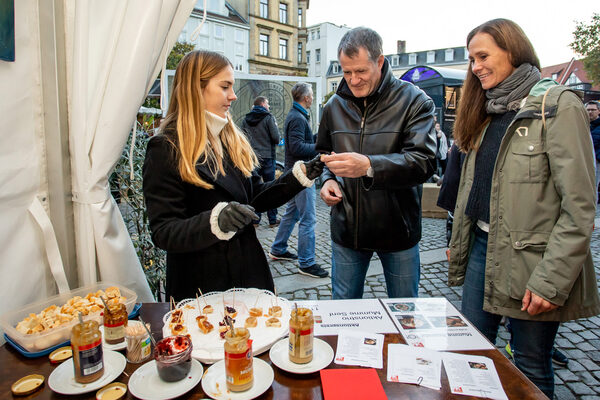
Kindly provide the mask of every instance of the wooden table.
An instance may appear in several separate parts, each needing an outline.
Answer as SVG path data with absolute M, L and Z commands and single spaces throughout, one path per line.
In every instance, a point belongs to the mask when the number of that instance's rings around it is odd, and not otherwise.
M 23 356 L 6 343 L 0 350 L 0 399 L 12 399 L 10 388 L 13 382 L 26 375 L 35 373 L 46 376 L 45 387 L 29 396 L 20 398 L 51 399 L 95 399 L 95 391 L 84 395 L 76 396 L 65 396 L 54 393 L 47 385 L 48 378 L 55 367 L 49 363 L 48 357 L 30 359 Z M 258 357 L 269 363 L 273 368 L 275 376 L 272 386 L 258 399 L 323 399 L 319 372 L 303 375 L 292 374 L 281 370 L 272 364 L 267 351 Z M 385 391 L 389 399 L 455 399 L 459 400 L 476 399 L 473 397 L 450 394 L 446 374 L 442 371 L 442 387 L 440 391 L 413 385 L 388 382 L 386 378 L 387 366 L 387 343 L 405 343 L 400 334 L 386 334 L 383 355 L 384 368 L 377 371 Z M 509 399 L 546 399 L 545 395 L 530 381 L 500 352 L 495 350 L 468 351 L 463 353 L 482 355 L 493 359 L 506 393 Z M 156 339 L 162 338 L 162 318 L 169 308 L 168 303 L 145 303 L 140 311 L 141 317 L 147 322 L 151 323 L 153 333 Z M 193 390 L 180 398 L 184 399 L 196 399 L 209 398 L 203 393 L 200 382 Z M 320 338 L 328 342 L 335 351 L 337 343 L 337 336 L 321 336 Z M 127 363 L 125 371 L 129 376 L 141 365 Z M 128 383 L 128 377 L 122 373 L 117 380 L 124 383 Z M 353 368 L 336 364 L 332 362 L 328 368 Z M 128 392 L 126 399 L 135 398 Z

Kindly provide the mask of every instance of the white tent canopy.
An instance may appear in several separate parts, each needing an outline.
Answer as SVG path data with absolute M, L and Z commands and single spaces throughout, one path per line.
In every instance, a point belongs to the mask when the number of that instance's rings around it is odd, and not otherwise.
M 120 283 L 134 290 L 142 301 L 152 301 L 152 296 L 120 213 L 108 189 L 108 175 L 120 157 L 138 110 L 194 5 L 196 0 L 19 0 L 15 3 L 15 62 L 0 62 L 1 109 L 5 110 L 3 127 L 0 136 L 0 186 L 0 276 L 2 276 L 0 314 L 67 289 L 81 286 L 101 280 Z

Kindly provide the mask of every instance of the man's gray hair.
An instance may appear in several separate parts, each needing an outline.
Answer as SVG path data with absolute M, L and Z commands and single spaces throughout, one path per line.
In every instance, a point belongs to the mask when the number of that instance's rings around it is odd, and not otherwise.
M 291 91 L 292 96 L 294 101 L 298 102 L 303 100 L 304 97 L 310 95 L 312 92 L 312 86 L 309 84 L 305 82 L 297 82 L 293 87 Z
M 338 47 L 338 60 L 342 52 L 347 56 L 351 58 L 358 54 L 360 47 L 363 47 L 367 52 L 371 61 L 376 62 L 383 52 L 382 47 L 382 39 L 380 35 L 372 29 L 364 27 L 357 27 L 347 32 L 342 38 Z

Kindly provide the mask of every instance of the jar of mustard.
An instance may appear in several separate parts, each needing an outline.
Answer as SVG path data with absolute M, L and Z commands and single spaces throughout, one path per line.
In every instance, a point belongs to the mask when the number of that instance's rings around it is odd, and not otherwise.
M 238 392 L 247 390 L 253 386 L 253 361 L 252 346 L 248 329 L 244 328 L 236 328 L 226 332 L 225 337 L 224 351 L 226 379 L 227 388 L 234 392 Z
M 292 310 L 289 322 L 289 360 L 298 364 L 305 364 L 312 361 L 313 355 L 314 321 L 312 310 L 305 308 L 297 308 Z
M 104 372 L 102 341 L 102 336 L 100 331 L 98 322 L 91 320 L 77 324 L 72 328 L 71 335 L 71 344 L 73 355 L 73 360 L 75 381 L 79 383 L 90 383 L 100 378 Z
M 123 342 L 125 334 L 124 329 L 127 325 L 128 321 L 128 316 L 125 304 L 120 303 L 116 304 L 108 305 L 108 309 L 105 309 L 103 317 L 104 333 L 104 340 L 109 344 L 115 344 Z

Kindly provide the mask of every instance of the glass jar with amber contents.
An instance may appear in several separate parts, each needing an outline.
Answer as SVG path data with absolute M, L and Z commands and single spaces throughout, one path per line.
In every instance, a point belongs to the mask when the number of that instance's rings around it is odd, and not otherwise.
M 106 308 L 103 315 L 104 335 L 104 340 L 109 344 L 116 344 L 124 341 L 124 329 L 127 325 L 128 319 L 127 309 L 123 303 L 109 305 L 107 310 Z
M 313 314 L 311 310 L 306 308 L 297 308 L 292 310 L 289 322 L 289 360 L 298 364 L 306 364 L 313 360 L 313 346 L 314 324 Z
M 92 320 L 77 324 L 72 328 L 71 335 L 71 344 L 73 355 L 73 360 L 75 381 L 79 383 L 89 383 L 98 379 L 103 375 L 104 371 L 102 344 L 102 336 L 100 331 L 98 322 Z
M 226 332 L 225 337 L 224 351 L 225 355 L 225 367 L 227 388 L 234 392 L 244 391 L 252 387 L 253 383 L 253 357 L 249 331 L 245 328 L 236 328 Z

